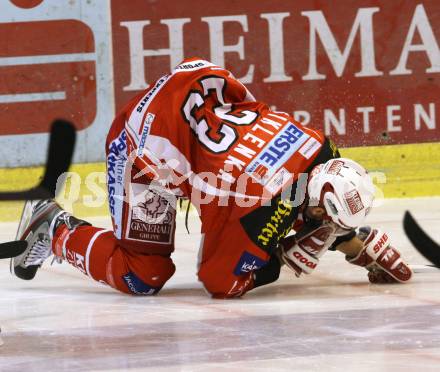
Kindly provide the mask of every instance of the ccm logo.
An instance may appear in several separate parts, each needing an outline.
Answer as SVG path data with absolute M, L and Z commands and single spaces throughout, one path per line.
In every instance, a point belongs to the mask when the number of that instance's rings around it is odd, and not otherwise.
M 306 266 L 312 269 L 315 269 L 316 267 L 316 263 L 310 261 L 299 252 L 295 251 L 293 255 L 297 260 Z
M 378 242 L 374 245 L 373 249 L 376 254 L 380 251 L 380 250 L 385 244 L 388 240 L 388 236 L 384 233 Z

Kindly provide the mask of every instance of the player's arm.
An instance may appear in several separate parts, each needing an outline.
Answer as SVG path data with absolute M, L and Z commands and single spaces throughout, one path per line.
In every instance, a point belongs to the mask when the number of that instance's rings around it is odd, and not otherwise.
M 371 283 L 388 283 L 399 282 L 404 283 L 409 281 L 412 276 L 411 268 L 404 262 L 400 253 L 396 248 L 390 246 L 388 235 L 377 229 L 372 229 L 369 227 L 361 227 L 358 234 L 353 230 L 344 235 L 335 237 L 329 229 L 328 225 L 324 225 L 312 231 L 305 237 L 298 240 L 295 236 L 284 239 L 281 245 L 280 254 L 281 260 L 299 276 L 303 273 L 307 274 L 311 274 L 319 263 L 319 258 L 325 253 L 327 249 L 333 250 L 337 250 L 345 254 L 347 261 L 352 264 L 364 267 L 368 270 L 368 277 Z
M 404 262 L 401 254 L 398 250 L 390 245 L 390 240 L 387 234 L 378 229 L 373 229 L 369 227 L 361 227 L 357 236 L 354 236 L 349 240 L 342 241 L 334 247 L 339 251 L 345 254 L 347 261 L 352 264 L 364 267 L 368 270 L 368 277 L 371 283 L 390 283 L 397 282 L 404 283 L 409 281 L 412 276 L 412 271 L 408 264 Z
M 346 239 L 340 242 L 336 241 L 334 245 L 335 249 L 346 255 L 344 256 L 351 257 L 355 257 L 361 252 L 364 247 L 364 245 L 362 241 L 357 237 L 355 233 L 352 235 L 350 239 Z

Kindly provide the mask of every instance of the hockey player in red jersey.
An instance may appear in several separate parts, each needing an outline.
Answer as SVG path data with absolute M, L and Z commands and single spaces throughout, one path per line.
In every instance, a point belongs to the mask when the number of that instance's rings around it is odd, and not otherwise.
M 322 255 L 329 249 L 336 249 L 344 253 L 348 262 L 366 267 L 371 282 L 407 282 L 413 274 L 397 250 L 391 246 L 387 235 L 376 229 L 360 228 L 372 206 L 374 189 L 367 172 L 356 162 L 340 157 L 337 148 L 321 132 L 301 125 L 286 113 L 272 111 L 267 104 L 256 101 L 249 91 L 226 70 L 200 59 L 193 58 L 184 61 L 169 74 L 161 78 L 145 91 L 133 98 L 117 115 L 110 129 L 106 143 L 108 199 L 113 225 L 112 231 L 94 227 L 62 210 L 55 202 L 49 200 L 27 202 L 16 238 L 29 241 L 27 252 L 12 260 L 11 269 L 19 278 L 32 279 L 44 260 L 53 253 L 58 260 L 65 260 L 91 278 L 126 293 L 145 295 L 157 293 L 176 270 L 171 257 L 174 247 L 176 198 L 188 198 L 199 212 L 202 223 L 202 239 L 199 256 L 198 278 L 211 295 L 218 298 L 237 297 L 256 287 L 277 281 L 282 265 L 286 264 L 298 275 L 312 273 Z

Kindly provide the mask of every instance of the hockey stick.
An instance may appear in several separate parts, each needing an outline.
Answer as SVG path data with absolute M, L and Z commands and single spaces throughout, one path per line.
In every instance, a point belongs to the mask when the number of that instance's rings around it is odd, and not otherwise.
M 0 244 L 0 259 L 11 258 L 15 257 L 21 254 L 26 250 L 27 246 L 27 242 L 25 241 L 10 241 L 12 242 L 8 242 Z
M 71 163 L 76 137 L 76 133 L 72 123 L 61 119 L 57 119 L 52 124 L 45 172 L 41 183 L 37 186 L 28 190 L 15 192 L 0 192 L 0 201 L 11 200 L 29 200 L 55 198 L 57 180 L 61 174 L 67 171 Z
M 417 274 L 420 273 L 440 273 L 440 268 L 434 265 L 411 265 L 413 264 L 409 265 L 413 272 Z
M 404 217 L 403 224 L 404 230 L 408 238 L 416 249 L 420 253 L 435 266 L 440 267 L 440 246 L 435 242 L 425 233 L 412 216 L 409 211 L 406 211 Z

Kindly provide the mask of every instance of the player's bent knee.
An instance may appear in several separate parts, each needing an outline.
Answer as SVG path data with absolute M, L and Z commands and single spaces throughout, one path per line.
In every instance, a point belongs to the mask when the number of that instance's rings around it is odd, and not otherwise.
M 169 257 L 126 254 L 121 255 L 118 251 L 116 253 L 109 262 L 109 266 L 107 273 L 108 283 L 114 288 L 125 293 L 135 295 L 153 295 L 158 293 L 175 272 L 175 265 Z M 108 274 L 111 270 L 111 275 Z
M 224 299 L 228 298 L 228 294 L 226 289 L 224 286 L 220 286 L 215 283 L 208 281 L 201 280 L 199 276 L 199 280 L 203 283 L 204 288 L 208 293 L 210 295 L 214 298 Z
M 235 276 L 236 277 L 227 278 L 223 276 L 218 277 L 214 277 L 209 275 L 205 275 L 199 272 L 198 278 L 202 283 L 205 289 L 213 298 L 222 299 L 233 298 L 242 296 L 245 293 L 253 288 L 253 282 L 250 275 L 242 278 Z

